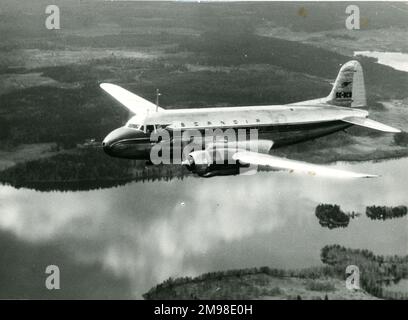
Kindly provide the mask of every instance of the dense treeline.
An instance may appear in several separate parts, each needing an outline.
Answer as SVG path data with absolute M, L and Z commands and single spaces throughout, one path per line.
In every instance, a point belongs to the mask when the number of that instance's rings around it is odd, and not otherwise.
M 228 32 L 218 30 L 217 32 L 207 32 L 194 39 L 188 39 L 180 44 L 180 49 L 186 51 L 191 51 L 197 54 L 194 57 L 198 62 L 210 65 L 225 65 L 229 66 L 247 64 L 271 64 L 282 67 L 287 70 L 304 73 L 321 77 L 329 77 L 337 73 L 339 63 L 344 63 L 345 56 L 298 42 L 275 38 L 257 36 L 250 32 Z
M 377 220 L 385 220 L 389 219 L 402 217 L 406 215 L 408 210 L 406 206 L 389 207 L 383 206 L 370 206 L 366 208 L 366 214 L 370 219 Z
M 334 79 L 338 72 L 338 66 L 351 58 L 327 50 L 297 42 L 274 38 L 257 36 L 250 32 L 229 32 L 219 31 L 202 33 L 199 38 L 189 39 L 179 45 L 181 50 L 196 52 L 194 56 L 190 58 L 197 62 L 212 65 L 273 64 L 289 71 L 303 73 L 328 79 Z M 408 85 L 408 75 L 404 72 L 395 70 L 390 67 L 375 63 L 372 59 L 359 56 L 354 58 L 361 61 L 364 71 L 368 98 L 405 98 Z M 307 92 L 302 93 L 307 97 Z
M 330 245 L 322 248 L 321 253 L 322 262 L 326 264 L 325 266 L 309 268 L 298 270 L 285 270 L 266 267 L 241 269 L 242 270 L 230 270 L 206 273 L 194 278 L 189 277 L 177 278 L 175 279 L 171 278 L 156 286 L 142 296 L 146 299 L 180 299 L 199 298 L 202 292 L 192 292 L 183 285 L 192 284 L 198 284 L 201 286 L 195 286 L 195 291 L 200 290 L 205 293 L 211 286 L 211 282 L 218 281 L 223 281 L 224 286 L 229 288 L 224 290 L 223 295 L 217 295 L 216 298 L 236 298 L 247 299 L 252 296 L 253 292 L 244 291 L 244 296 L 237 295 L 235 288 L 245 282 L 245 277 L 251 275 L 265 275 L 278 278 L 293 277 L 310 280 L 325 279 L 332 277 L 345 280 L 345 270 L 348 265 L 356 265 L 360 268 L 361 283 L 362 289 L 377 297 L 393 299 L 405 297 L 406 293 L 392 292 L 383 289 L 383 284 L 385 280 L 399 281 L 400 279 L 408 277 L 408 256 L 399 257 L 397 256 L 377 256 L 367 250 L 350 249 L 337 245 Z M 319 281 L 321 282 L 307 282 L 305 285 L 314 290 L 330 291 L 334 289 L 330 283 Z M 268 284 L 268 279 L 261 279 L 262 284 Z M 264 294 L 261 291 L 257 294 Z M 276 287 L 271 289 L 276 291 Z M 213 296 L 209 297 L 205 298 L 214 298 Z
M 408 146 L 408 132 L 399 132 L 394 135 L 394 141 L 397 145 L 402 146 Z
M 318 281 L 323 275 L 326 277 L 331 275 L 326 268 L 312 268 L 301 270 L 287 270 L 271 268 L 265 266 L 258 268 L 252 268 L 211 272 L 195 277 L 170 278 L 153 288 L 143 295 L 145 300 L 167 299 L 248 299 L 261 296 L 273 296 L 281 294 L 282 290 L 278 287 L 268 288 L 269 277 L 284 278 L 294 277 L 307 280 L 306 285 L 307 289 L 315 291 L 333 290 L 332 284 L 326 281 Z M 255 278 L 248 279 L 252 276 L 258 276 Z M 215 286 L 217 290 L 211 290 Z
M 360 284 L 363 289 L 377 297 L 383 298 L 387 298 L 384 294 L 383 289 L 385 281 L 392 281 L 397 282 L 401 279 L 408 278 L 408 256 L 388 256 L 374 255 L 370 250 L 348 249 L 339 245 L 330 245 L 323 248 L 321 252 L 321 258 L 322 262 L 330 266 L 337 275 L 344 277 L 345 273 L 346 267 L 350 265 L 357 265 L 360 271 Z
M 340 227 L 344 228 L 348 226 L 350 219 L 349 215 L 343 212 L 338 205 L 323 204 L 319 204 L 315 210 L 315 214 L 318 219 L 321 226 L 331 229 Z
M 385 289 L 382 290 L 383 297 L 386 299 L 395 300 L 408 300 L 408 293 L 404 292 L 395 291 L 391 290 L 385 288 Z
M 156 34 L 137 34 L 133 33 L 125 34 L 127 33 L 107 35 L 89 37 L 75 36 L 69 36 L 64 39 L 69 45 L 83 47 L 102 48 L 108 48 L 106 47 L 115 48 L 124 48 L 147 47 L 157 45 L 166 45 L 171 44 L 180 40 L 184 37 L 180 35 L 176 35 L 169 33 L 165 32 L 161 32 Z
M 109 102 L 103 99 L 99 88 L 95 85 L 90 84 L 74 89 L 67 89 L 52 87 L 36 87 L 15 91 L 1 96 L 0 122 L 8 122 L 8 128 L 2 134 L 2 140 L 5 144 L 14 145 L 25 143 L 57 142 L 61 147 L 70 148 L 87 138 L 91 137 L 101 140 L 108 132 L 121 125 L 127 114 L 120 108 L 112 108 Z
M 100 149 L 85 149 L 80 151 L 76 151 L 72 153 L 62 153 L 52 157 L 20 163 L 15 166 L 0 172 L 0 182 L 11 185 L 17 188 L 22 187 L 35 189 L 41 191 L 48 191 L 52 190 L 65 191 L 72 191 L 105 188 L 122 185 L 131 181 L 149 181 L 162 180 L 167 181 L 174 178 L 181 179 L 188 175 L 188 171 L 181 166 L 162 165 L 156 166 L 146 165 L 146 161 L 138 161 L 114 158 L 109 157 Z
M 259 26 L 267 21 L 271 21 L 280 26 L 289 28 L 296 31 L 309 32 L 330 30 L 344 28 L 344 3 L 309 3 L 305 4 L 279 2 L 275 3 L 259 3 L 255 5 L 246 3 L 237 3 L 233 5 L 220 3 L 207 3 L 198 5 L 189 3 L 160 2 L 152 4 L 146 1 L 113 3 L 106 1 L 100 1 L 97 6 L 92 2 L 65 1 L 58 4 L 65 14 L 62 18 L 62 23 L 68 31 L 82 29 L 105 23 L 110 23 L 120 26 L 124 31 L 146 28 L 152 33 L 157 30 L 176 28 L 195 29 L 199 30 L 208 29 L 216 29 L 221 30 L 227 28 L 238 30 L 248 25 L 253 26 Z M 42 21 L 21 16 L 20 12 L 28 12 L 32 15 L 40 15 L 44 13 L 44 1 L 19 1 L 3 0 L 5 4 L 3 10 L 8 13 L 2 17 L 1 26 L 8 27 L 4 35 L 7 40 L 17 37 L 31 37 L 49 34 L 48 30 L 44 29 Z M 407 14 L 403 4 L 396 4 L 392 6 L 382 3 L 369 4 L 365 3 L 359 3 L 360 10 L 368 17 L 374 17 L 367 25 L 361 26 L 363 30 L 380 28 L 399 27 L 406 27 Z M 299 10 L 303 6 L 308 19 L 298 16 Z M 13 2 L 12 8 L 18 7 L 18 11 L 10 10 L 6 2 Z

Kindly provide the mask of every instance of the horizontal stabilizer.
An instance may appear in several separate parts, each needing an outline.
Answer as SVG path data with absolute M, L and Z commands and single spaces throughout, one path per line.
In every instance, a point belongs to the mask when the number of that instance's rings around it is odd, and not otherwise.
M 141 97 L 117 85 L 106 83 L 101 83 L 100 87 L 129 110 L 130 111 L 135 114 L 151 112 L 156 112 L 156 105 Z M 157 110 L 159 111 L 163 111 L 163 108 L 158 107 Z
M 373 175 L 340 170 L 331 168 L 324 166 L 312 164 L 300 161 L 292 160 L 270 155 L 247 151 L 239 151 L 233 155 L 233 159 L 242 162 L 240 163 L 259 165 L 272 167 L 272 168 L 289 170 L 291 172 L 303 173 L 315 176 L 322 176 L 336 178 L 369 178 L 378 177 L 377 175 Z
M 394 133 L 398 133 L 402 131 L 400 130 L 392 127 L 373 120 L 367 118 L 357 117 L 346 117 L 341 120 L 352 124 L 369 128 L 377 130 L 384 132 Z

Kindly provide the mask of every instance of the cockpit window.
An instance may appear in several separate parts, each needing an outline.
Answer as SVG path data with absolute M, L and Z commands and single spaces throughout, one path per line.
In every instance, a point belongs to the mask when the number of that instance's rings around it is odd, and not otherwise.
M 139 124 L 129 123 L 128 126 L 129 128 L 136 129 L 140 129 L 141 126 Z
M 156 126 L 154 125 L 145 125 L 132 123 L 128 123 L 127 126 L 128 127 L 134 129 L 140 130 L 146 132 L 152 132 L 156 130 Z

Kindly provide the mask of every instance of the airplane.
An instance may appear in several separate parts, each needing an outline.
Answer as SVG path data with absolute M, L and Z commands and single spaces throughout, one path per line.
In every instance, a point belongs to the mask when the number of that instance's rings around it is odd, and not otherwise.
M 257 129 L 258 136 L 256 141 L 250 140 L 243 143 L 222 140 L 200 142 L 199 149 L 183 155 L 183 159 L 179 163 L 185 166 L 193 173 L 203 177 L 221 175 L 238 174 L 240 169 L 253 165 L 267 166 L 277 170 L 286 170 L 291 172 L 338 178 L 372 178 L 378 175 L 352 172 L 290 159 L 273 155 L 273 149 L 325 136 L 348 128 L 354 125 L 390 133 L 398 133 L 400 130 L 367 118 L 369 113 L 362 108 L 367 106 L 362 65 L 355 59 L 344 64 L 340 69 L 331 91 L 327 97 L 283 105 L 196 108 L 190 109 L 176 109 L 166 110 L 158 106 L 158 96 L 155 104 L 114 84 L 102 83 L 100 87 L 135 115 L 122 127 L 116 129 L 107 135 L 102 144 L 104 150 L 109 156 L 150 161 L 151 152 L 154 146 L 165 145 L 175 153 L 176 141 L 180 139 L 176 132 L 188 133 L 193 130 L 203 132 L 210 129 L 233 130 L 245 130 L 247 137 L 249 129 Z M 208 156 L 216 146 L 221 143 L 223 152 L 227 153 L 228 162 L 224 159 L 221 163 Z M 168 139 L 152 141 L 151 135 L 162 132 L 168 135 Z M 181 139 L 181 148 L 192 140 Z M 253 151 L 255 145 L 257 151 Z

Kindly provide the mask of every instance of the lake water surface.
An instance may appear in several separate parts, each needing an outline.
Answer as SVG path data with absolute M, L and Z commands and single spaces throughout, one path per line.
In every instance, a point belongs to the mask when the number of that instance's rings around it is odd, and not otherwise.
M 376 58 L 378 59 L 378 63 L 382 64 L 387 65 L 397 70 L 404 71 L 408 72 L 408 53 L 392 52 L 369 51 L 358 51 L 354 52 L 355 56 L 359 55 Z
M 235 176 L 204 178 L 189 177 L 183 180 L 135 183 L 115 188 L 84 192 L 39 192 L 0 185 L 0 250 L 3 254 L 0 271 L 3 276 L 2 296 L 12 293 L 21 297 L 24 291 L 27 297 L 53 297 L 53 293 L 44 289 L 45 267 L 52 264 L 58 265 L 61 271 L 61 288 L 57 297 L 93 297 L 138 298 L 152 286 L 170 277 L 191 276 L 210 271 L 266 265 L 279 268 L 300 268 L 320 264 L 320 249 L 327 244 L 339 244 L 347 247 L 368 249 L 377 254 L 408 255 L 408 225 L 406 217 L 385 221 L 372 221 L 365 216 L 365 207 L 369 205 L 408 205 L 408 158 L 374 163 L 370 162 L 354 164 L 339 163 L 335 166 L 359 172 L 381 174 L 380 179 L 334 180 L 276 172 L 261 172 L 251 176 Z M 319 203 L 339 204 L 343 210 L 361 212 L 363 216 L 351 220 L 347 228 L 329 230 L 320 226 L 314 212 Z

